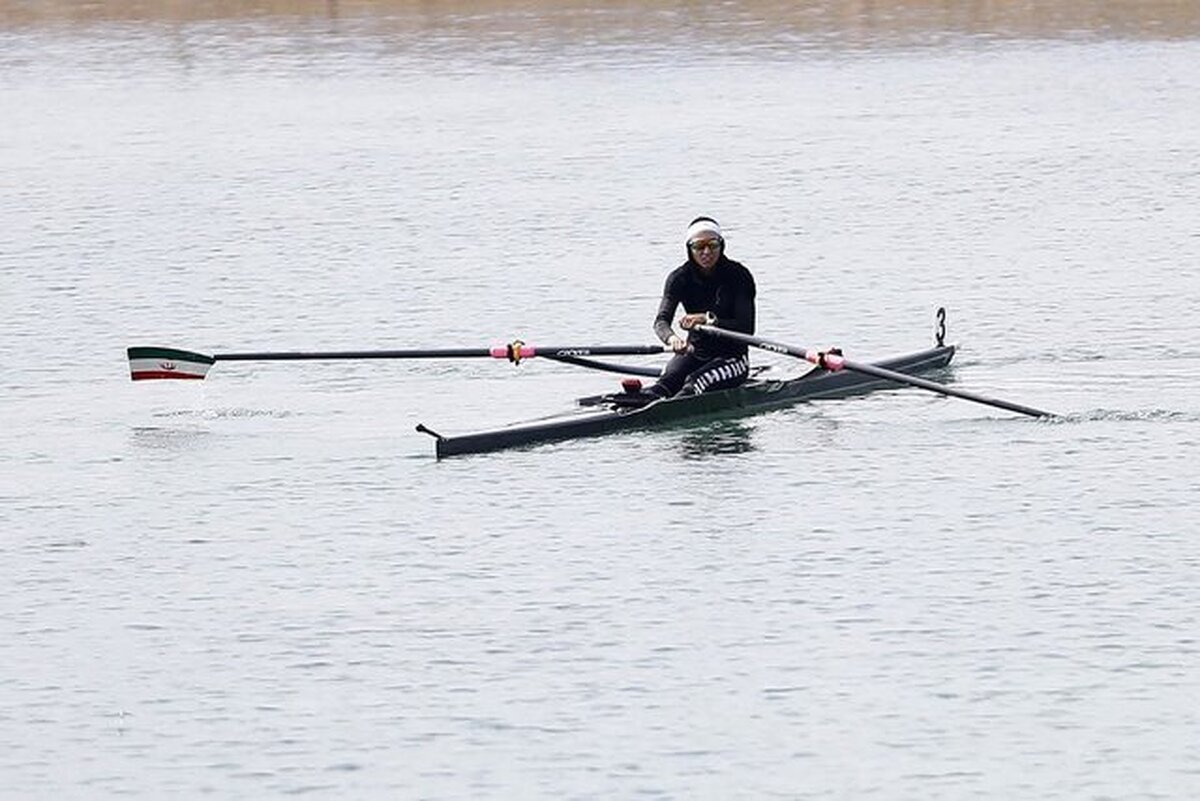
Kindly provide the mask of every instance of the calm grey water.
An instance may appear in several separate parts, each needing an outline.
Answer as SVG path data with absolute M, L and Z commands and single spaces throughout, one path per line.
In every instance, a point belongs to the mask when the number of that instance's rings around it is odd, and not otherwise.
M 144 17 L 142 7 L 82 21 L 51 4 L 0 5 L 0 514 L 0 797 L 264 798 L 306 793 L 328 798 L 1190 798 L 1200 794 L 1198 594 L 1200 295 L 1200 43 L 1173 3 L 1146 3 L 1127 20 L 956 19 L 845 8 L 810 25 L 734 13 L 557 5 L 416 11 L 402 4 L 359 16 Z M 159 344 L 203 350 L 481 346 L 513 339 L 557 345 L 646 342 L 663 276 L 682 256 L 682 228 L 700 212 L 724 222 L 730 251 L 758 276 L 760 333 L 804 346 L 836 344 L 860 359 L 925 347 L 941 304 L 961 353 L 944 381 L 1065 414 L 1045 423 L 910 390 L 759 416 L 437 463 L 416 422 L 456 432 L 554 412 L 615 379 L 554 364 L 356 362 L 217 365 L 206 382 L 129 382 L 124 347 Z M 757 354 L 778 375 L 796 366 Z

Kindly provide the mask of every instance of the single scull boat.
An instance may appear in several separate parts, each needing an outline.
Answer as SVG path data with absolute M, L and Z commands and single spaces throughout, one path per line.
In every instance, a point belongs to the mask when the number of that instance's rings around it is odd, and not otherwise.
M 785 407 L 802 401 L 845 397 L 902 385 L 892 381 L 852 371 L 830 371 L 818 368 L 800 377 L 788 380 L 752 379 L 733 389 L 653 401 L 641 406 L 628 406 L 623 393 L 589 399 L 588 405 L 562 415 L 481 432 L 444 437 L 421 424 L 417 430 L 434 436 L 437 458 L 522 447 L 554 441 L 601 435 L 626 430 L 652 427 L 697 418 L 717 416 L 738 416 Z M 947 367 L 955 352 L 954 345 L 940 345 L 930 349 L 874 362 L 875 366 L 908 376 Z
M 710 325 L 695 326 L 705 333 L 817 364 L 817 368 L 802 376 L 787 380 L 752 379 L 735 389 L 661 399 L 642 391 L 638 382 L 626 383 L 626 392 L 581 399 L 574 411 L 487 431 L 445 437 L 421 424 L 416 429 L 435 437 L 437 458 L 486 452 L 716 416 L 737 416 L 784 407 L 806 400 L 840 398 L 886 388 L 906 385 L 1033 417 L 1053 418 L 1049 412 L 998 398 L 991 398 L 917 376 L 949 365 L 956 347 L 945 344 L 945 309 L 937 309 L 936 347 L 872 363 L 857 362 L 844 357 L 839 350 L 820 352 Z M 216 361 L 275 361 L 373 359 L 486 358 L 505 359 L 515 364 L 536 356 L 591 369 L 657 377 L 661 371 L 650 367 L 613 364 L 596 360 L 595 356 L 660 354 L 669 349 L 660 344 L 627 346 L 609 345 L 549 348 L 536 348 L 519 341 L 487 348 L 458 348 L 333 351 L 271 351 L 207 354 L 173 348 L 151 347 L 128 347 L 131 379 L 203 379 Z

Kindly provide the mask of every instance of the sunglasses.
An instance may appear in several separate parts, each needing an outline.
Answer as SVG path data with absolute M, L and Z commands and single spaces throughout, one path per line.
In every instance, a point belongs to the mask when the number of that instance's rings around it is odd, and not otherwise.
M 722 243 L 722 239 L 709 239 L 705 240 L 695 240 L 688 243 L 688 247 L 695 253 L 701 253 L 707 251 L 718 251 Z

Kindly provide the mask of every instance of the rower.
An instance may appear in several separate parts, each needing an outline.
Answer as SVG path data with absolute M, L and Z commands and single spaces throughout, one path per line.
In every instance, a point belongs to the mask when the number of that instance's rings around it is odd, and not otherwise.
M 741 385 L 749 375 L 748 349 L 745 344 L 713 336 L 692 328 L 700 323 L 748 334 L 754 334 L 756 285 L 750 271 L 740 263 L 726 257 L 724 238 L 719 224 L 711 217 L 701 216 L 689 223 L 685 238 L 687 260 L 668 275 L 654 324 L 654 332 L 675 354 L 664 368 L 660 377 L 647 391 L 663 398 L 681 394 L 696 394 Z M 671 323 L 680 304 L 686 312 L 678 324 L 687 332 L 685 339 L 675 332 Z

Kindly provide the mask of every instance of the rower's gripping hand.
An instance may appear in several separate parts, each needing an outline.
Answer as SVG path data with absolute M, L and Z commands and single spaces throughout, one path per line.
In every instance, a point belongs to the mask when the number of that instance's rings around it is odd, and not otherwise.
M 674 334 L 672 334 L 669 338 L 667 343 L 674 353 L 686 352 L 689 348 L 688 343 L 682 338 Z
M 680 326 L 685 330 L 691 330 L 695 325 L 702 324 L 712 324 L 714 319 L 710 313 L 706 312 L 694 313 L 684 315 L 680 321 Z
M 816 359 L 812 361 L 820 367 L 827 370 L 836 371 L 843 369 L 844 363 L 842 358 L 843 354 L 841 348 L 833 346 L 822 349 L 816 353 Z

